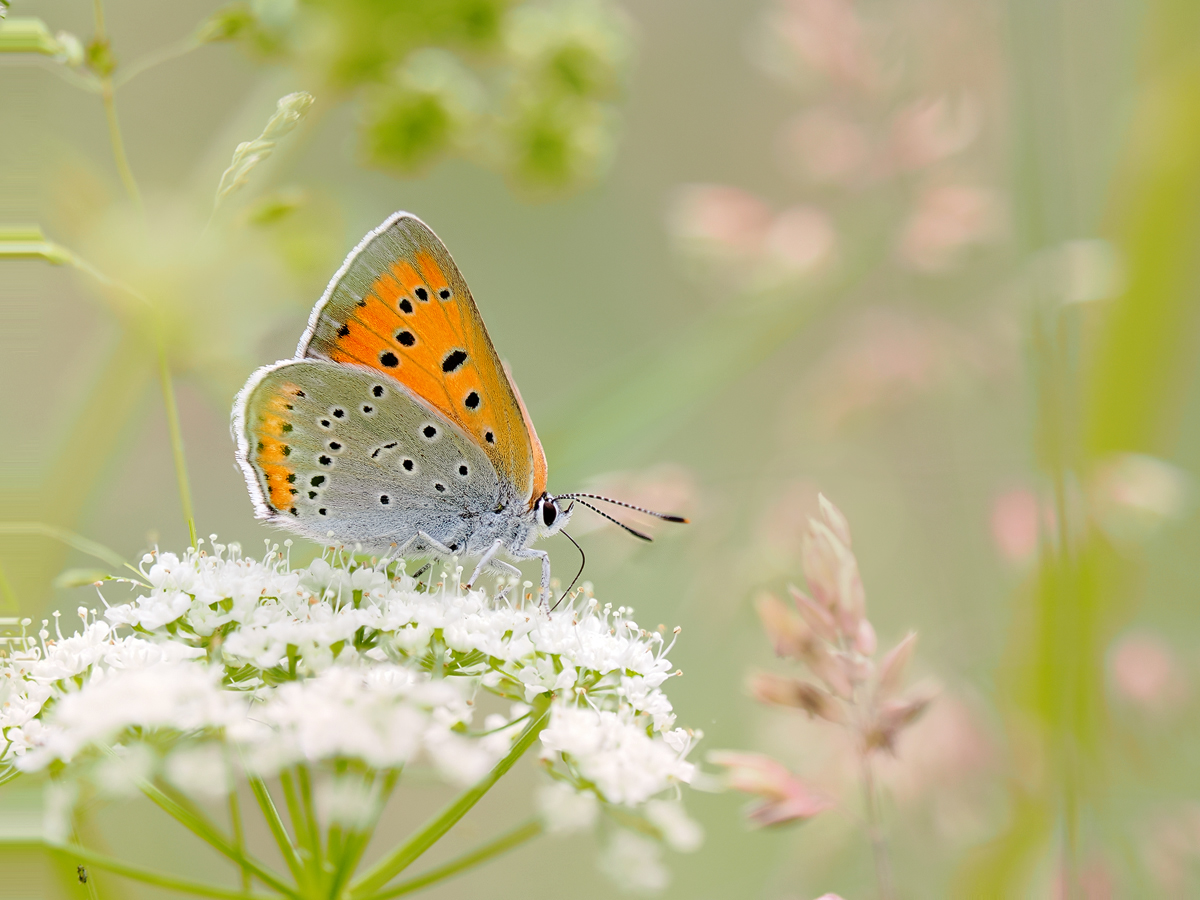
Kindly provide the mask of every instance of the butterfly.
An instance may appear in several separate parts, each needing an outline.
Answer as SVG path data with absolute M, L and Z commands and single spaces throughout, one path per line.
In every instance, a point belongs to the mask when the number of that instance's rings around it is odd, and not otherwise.
M 236 455 L 258 517 L 315 540 L 387 548 L 393 556 L 479 557 L 467 588 L 487 569 L 519 575 L 521 570 L 499 558 L 541 561 L 541 601 L 550 598 L 550 555 L 530 545 L 563 529 L 577 501 L 643 539 L 649 538 L 586 501 L 613 503 L 675 523 L 687 520 L 589 493 L 549 494 L 546 456 L 511 373 L 498 357 L 465 280 L 441 241 L 418 217 L 399 211 L 369 233 L 347 257 L 313 310 L 294 357 L 256 370 L 236 397 L 232 418 Z

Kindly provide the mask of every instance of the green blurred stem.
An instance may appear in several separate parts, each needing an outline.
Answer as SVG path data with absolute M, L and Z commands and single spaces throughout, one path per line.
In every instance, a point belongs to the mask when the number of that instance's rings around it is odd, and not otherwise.
M 245 854 L 245 844 L 242 820 L 236 786 L 230 789 L 228 800 L 230 823 L 233 840 L 232 845 L 235 852 L 244 858 Z M 247 865 L 239 864 L 241 888 L 243 892 L 249 892 L 251 873 Z
M 416 891 L 474 868 L 509 850 L 529 841 L 543 833 L 541 821 L 533 820 L 524 823 L 475 849 L 427 872 L 371 896 L 368 900 L 386 900 Z
M 127 158 L 115 106 L 114 86 L 111 74 L 107 72 L 99 75 L 101 97 L 105 110 L 113 153 L 119 176 L 133 204 L 139 211 L 143 210 L 142 199 Z M 102 0 L 94 0 L 95 40 L 104 42 L 107 38 Z
M 482 779 L 462 794 L 391 853 L 378 862 L 351 886 L 350 897 L 354 900 L 361 900 L 374 894 L 417 859 L 443 836 L 465 815 L 516 762 L 537 739 L 548 723 L 550 698 L 541 694 L 534 702 L 534 715 L 507 755 Z
M 125 85 L 139 75 L 159 65 L 181 57 L 202 46 L 193 34 L 186 38 L 170 44 L 151 52 L 137 60 L 121 71 L 120 75 L 112 80 L 112 86 L 115 90 Z
M 867 831 L 871 844 L 878 889 L 880 900 L 894 900 L 895 894 L 889 853 L 883 829 L 879 807 L 878 791 L 868 753 L 864 751 L 860 756 L 867 817 Z
M 297 856 L 303 870 L 303 881 L 298 881 L 302 886 L 302 893 L 311 893 L 316 891 L 320 881 L 320 851 L 319 840 L 315 847 L 300 797 L 290 772 L 285 770 L 280 772 L 279 778 L 291 822 L 297 850 Z
M 162 788 L 147 782 L 143 782 L 138 785 L 145 796 L 211 846 L 243 869 L 247 869 L 262 882 L 280 894 L 299 900 L 300 895 L 263 864 L 235 846 L 207 816 L 185 797 L 169 789 Z
M 197 539 L 195 521 L 183 442 L 182 432 L 166 350 L 160 337 L 158 349 L 159 371 L 176 474 L 182 512 L 186 522 L 192 548 L 197 547 Z
M 266 785 L 262 778 L 255 776 L 249 776 L 249 783 L 266 821 L 292 875 L 298 885 L 304 883 L 305 875 L 303 865 L 298 855 L 296 847 L 290 838 L 282 819 Z
M 156 351 L 160 382 L 164 400 L 168 428 L 182 511 L 188 529 L 191 545 L 194 549 L 197 545 L 195 521 L 181 427 L 171 373 L 161 323 L 158 328 Z M 159 316 L 158 308 L 146 297 L 130 286 L 109 276 L 84 259 L 65 247 L 51 242 L 42 242 L 45 246 L 37 255 L 55 264 L 68 264 L 109 288 L 122 292 L 146 306 L 152 315 Z
M 313 887 L 319 891 L 325 872 L 323 865 L 324 857 L 320 830 L 317 820 L 310 775 L 307 765 L 301 764 L 296 767 L 296 801 L 300 819 L 293 818 L 294 830 L 298 835 L 303 835 L 301 842 L 302 846 L 308 848 L 310 876 Z M 287 792 L 289 785 L 284 779 L 287 775 L 286 771 L 281 778 Z M 289 796 L 289 808 L 292 803 Z
M 337 867 L 334 872 L 328 893 L 331 898 L 340 896 L 342 887 L 354 872 L 368 845 L 376 824 L 401 774 L 401 768 L 387 770 L 378 792 L 374 797 L 372 811 L 361 829 L 352 830 L 345 835 L 340 845 L 338 855 L 334 857 Z
M 121 179 L 126 191 L 134 205 L 139 211 L 143 210 L 142 199 L 127 158 L 115 108 L 114 89 L 111 78 L 105 76 L 101 81 L 101 97 L 105 110 L 115 162 Z
M 128 568 L 140 576 L 140 572 L 124 560 L 119 554 L 104 546 L 63 528 L 45 523 L 36 522 L 0 522 L 0 535 L 33 535 L 46 537 L 60 542 L 102 561 L 115 568 Z
M 125 863 L 119 860 L 76 844 L 68 844 L 53 847 L 54 852 L 69 858 L 72 863 L 83 864 L 93 868 L 108 871 L 126 878 L 169 890 L 203 897 L 218 898 L 225 900 L 256 900 L 269 895 L 226 889 L 203 883 L 178 878 Z

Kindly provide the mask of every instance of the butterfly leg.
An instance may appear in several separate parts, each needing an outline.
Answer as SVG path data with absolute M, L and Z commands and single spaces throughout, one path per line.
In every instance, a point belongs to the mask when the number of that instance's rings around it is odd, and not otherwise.
M 417 535 L 427 548 L 436 555 L 435 559 L 431 562 L 426 564 L 421 571 L 432 566 L 433 562 L 442 562 L 443 560 L 452 558 L 458 555 L 458 551 L 449 547 L 422 531 L 418 531 Z M 429 582 L 432 582 L 432 574 Z
M 400 559 L 407 550 L 418 537 L 414 535 L 402 543 L 393 543 L 386 554 L 382 557 L 381 562 L 386 566 L 395 560 Z
M 548 605 L 550 596 L 550 578 L 551 572 L 549 554 L 545 551 L 529 548 L 509 551 L 512 558 L 520 560 L 535 559 L 540 559 L 542 568 L 541 583 L 541 600 L 544 605 Z
M 483 554 L 477 566 L 464 587 L 469 591 L 482 572 L 493 560 L 498 551 L 502 548 L 504 544 L 503 540 L 498 538 L 493 543 Z

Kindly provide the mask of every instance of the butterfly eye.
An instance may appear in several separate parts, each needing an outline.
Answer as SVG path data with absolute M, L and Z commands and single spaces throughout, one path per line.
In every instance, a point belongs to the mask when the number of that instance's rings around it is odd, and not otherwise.
M 553 503 L 542 503 L 542 517 L 544 525 L 548 527 L 553 525 L 557 517 L 557 509 Z

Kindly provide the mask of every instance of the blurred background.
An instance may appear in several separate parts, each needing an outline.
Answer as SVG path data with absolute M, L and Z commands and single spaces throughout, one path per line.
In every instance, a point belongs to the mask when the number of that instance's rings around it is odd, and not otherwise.
M 917 629 L 916 674 L 939 687 L 939 698 L 882 769 L 898 896 L 1082 898 L 1200 896 L 1200 626 L 1194 474 L 1200 470 L 1200 5 L 1187 0 L 272 0 L 242 4 L 108 0 L 100 43 L 92 3 L 13 0 L 0 41 L 0 230 L 0 392 L 0 520 L 65 528 L 133 560 L 155 544 L 180 551 L 187 543 L 157 367 L 160 344 L 174 376 L 198 530 L 253 549 L 286 536 L 255 523 L 227 430 L 232 397 L 254 367 L 291 355 L 310 309 L 348 249 L 395 209 L 412 210 L 440 234 L 468 279 L 498 350 L 510 363 L 547 449 L 551 491 L 593 488 L 693 518 L 646 546 L 580 511 L 575 520 L 598 598 L 634 608 L 643 627 L 682 625 L 671 692 L 681 723 L 705 731 L 702 747 L 766 752 L 854 807 L 862 802 L 834 730 L 747 699 L 746 672 L 780 669 L 754 612 L 755 596 L 800 580 L 799 537 L 822 491 L 846 512 L 882 647 Z M 673 857 L 669 898 L 876 896 L 868 843 L 853 819 L 833 811 L 802 825 L 758 832 L 744 824 L 741 796 L 690 791 L 686 803 L 708 833 L 702 853 Z M 0 533 L 0 615 L 34 617 L 93 603 L 96 560 L 42 534 Z M 545 838 L 428 895 L 608 898 L 618 890 L 597 873 L 592 840 Z M 177 875 L 206 875 L 213 861 L 133 800 L 97 810 L 93 830 L 118 856 L 165 861 Z M 213 195 L 237 144 L 258 136 L 285 93 L 311 91 L 313 107 L 214 211 Z M 458 827 L 488 836 L 530 804 L 531 764 Z M 29 228 L 150 298 L 154 313 L 65 264 Z M 439 788 L 415 786 L 390 816 L 397 836 L 445 799 Z M 113 83 L 128 172 L 114 161 L 102 85 Z M 560 537 L 547 543 L 560 576 L 576 566 L 576 551 Z M 104 877 L 101 895 L 152 898 L 157 892 Z M 5 859 L 38 866 L 34 849 Z M 11 811 L 20 783 L 0 789 Z

